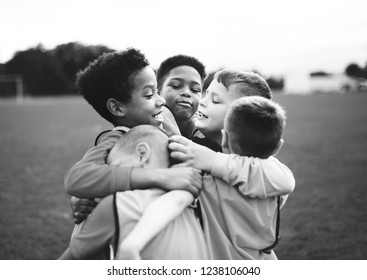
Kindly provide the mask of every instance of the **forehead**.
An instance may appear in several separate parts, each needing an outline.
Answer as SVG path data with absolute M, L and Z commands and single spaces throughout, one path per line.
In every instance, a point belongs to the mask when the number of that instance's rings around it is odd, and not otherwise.
M 237 87 L 236 85 L 230 85 L 228 88 L 228 89 L 221 83 L 220 83 L 215 79 L 213 79 L 213 80 L 210 84 L 207 90 L 208 93 L 214 95 L 220 96 L 224 98 L 232 99 L 236 97 L 238 92 Z
M 168 74 L 166 79 L 169 80 L 176 79 L 187 80 L 185 81 L 195 82 L 201 84 L 201 79 L 200 75 L 196 69 L 190 66 L 183 65 L 185 66 L 179 66 L 172 69 L 171 70 Z
M 142 88 L 145 86 L 149 85 L 153 86 L 156 85 L 156 76 L 153 69 L 149 66 L 146 66 L 136 74 L 134 78 L 135 88 Z

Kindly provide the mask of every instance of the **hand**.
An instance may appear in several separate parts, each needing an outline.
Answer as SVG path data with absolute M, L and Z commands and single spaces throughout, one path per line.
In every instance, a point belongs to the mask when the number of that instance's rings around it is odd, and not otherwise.
M 164 179 L 160 182 L 159 186 L 163 189 L 168 191 L 175 190 L 185 190 L 191 193 L 194 197 L 198 197 L 201 191 L 202 187 L 202 180 L 201 171 L 197 169 L 189 167 L 180 167 L 172 166 L 171 168 L 165 169 L 161 169 L 162 174 Z
M 171 151 L 170 156 L 175 159 L 184 162 L 175 166 L 189 166 L 194 167 L 198 169 L 210 172 L 216 155 L 216 153 L 210 149 L 206 147 L 193 142 L 190 140 L 182 136 L 175 135 L 175 136 L 170 137 L 170 142 L 168 146 Z
M 87 217 L 92 211 L 96 206 L 98 204 L 94 199 L 86 198 L 80 198 L 73 196 L 71 198 L 71 207 L 73 215 L 73 219 L 75 224 L 78 224 L 85 220 Z
M 118 247 L 120 247 L 119 250 L 120 250 L 119 257 L 120 260 L 141 260 L 141 257 L 138 250 L 136 248 L 127 245 L 123 243 Z

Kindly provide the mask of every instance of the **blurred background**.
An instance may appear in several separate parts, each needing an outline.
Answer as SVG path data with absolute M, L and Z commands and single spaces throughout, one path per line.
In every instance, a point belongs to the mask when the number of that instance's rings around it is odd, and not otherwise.
M 0 181 L 0 259 L 56 259 L 67 246 L 73 226 L 68 195 L 64 192 L 63 179 L 66 172 L 93 144 L 94 138 L 101 130 L 110 128 L 77 93 L 74 84 L 75 73 L 104 52 L 124 49 L 131 46 L 142 50 L 155 68 L 167 57 L 178 54 L 193 55 L 204 63 L 209 74 L 207 85 L 215 72 L 226 67 L 258 72 L 267 80 L 274 93 L 274 99 L 286 108 L 288 115 L 284 147 L 278 157 L 293 170 L 296 180 L 296 189 L 282 210 L 281 229 L 281 241 L 276 249 L 279 259 L 367 259 L 366 215 L 367 211 L 366 179 L 367 155 L 367 34 L 366 0 L 257 1 L 235 0 L 193 1 L 144 0 L 130 1 L 106 0 L 51 1 L 0 0 Z

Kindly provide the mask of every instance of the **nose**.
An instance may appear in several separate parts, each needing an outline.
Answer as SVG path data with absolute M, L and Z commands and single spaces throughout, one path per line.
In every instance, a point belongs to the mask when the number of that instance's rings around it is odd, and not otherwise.
M 159 95 L 157 95 L 156 105 L 157 107 L 161 107 L 165 105 L 166 104 L 166 100 L 162 97 Z
M 206 96 L 200 100 L 199 107 L 202 107 L 206 108 L 207 96 Z
M 189 89 L 186 85 L 186 87 L 184 87 L 181 93 L 181 96 L 187 97 L 191 97 L 191 94 Z

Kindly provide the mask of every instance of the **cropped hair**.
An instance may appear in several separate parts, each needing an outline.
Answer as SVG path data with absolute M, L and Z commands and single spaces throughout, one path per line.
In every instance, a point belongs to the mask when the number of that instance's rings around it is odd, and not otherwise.
M 219 71 L 215 73 L 214 77 L 218 82 L 222 84 L 228 89 L 232 85 L 236 85 L 238 93 L 240 97 L 245 96 L 261 96 L 268 99 L 272 99 L 272 93 L 270 88 L 268 84 L 263 77 L 256 73 L 252 72 L 241 71 L 225 69 Z
M 76 84 L 79 92 L 94 109 L 104 118 L 108 121 L 113 122 L 113 116 L 108 110 L 106 105 L 109 98 L 113 98 L 125 104 L 131 100 L 131 94 L 135 86 L 134 81 L 135 75 L 145 67 L 149 65 L 149 62 L 144 55 L 137 49 L 133 48 L 129 48 L 124 51 L 105 53 L 92 62 L 83 70 L 77 73 L 76 80 Z
M 189 66 L 194 68 L 199 74 L 201 78 L 202 83 L 203 83 L 205 78 L 206 78 L 206 72 L 205 67 L 197 58 L 190 56 L 179 54 L 180 55 L 173 56 L 168 58 L 161 63 L 157 71 L 157 78 L 158 90 L 160 91 L 170 71 L 175 68 L 181 66 Z
M 124 158 L 124 154 L 129 154 L 134 152 L 137 144 L 140 142 L 145 141 L 147 142 L 151 149 L 151 153 L 155 155 L 160 161 L 165 162 L 169 165 L 171 164 L 170 159 L 168 145 L 168 141 L 169 137 L 164 131 L 157 127 L 150 125 L 139 125 L 134 127 L 130 130 L 121 136 L 115 144 L 109 153 L 107 160 L 108 163 Z
M 273 154 L 282 136 L 286 120 L 286 114 L 283 108 L 278 104 L 265 98 L 258 96 L 252 96 L 250 97 L 243 97 L 236 100 L 231 104 L 225 119 L 225 127 L 230 136 L 232 145 L 235 153 L 244 156 L 250 156 L 262 158 L 267 158 Z

